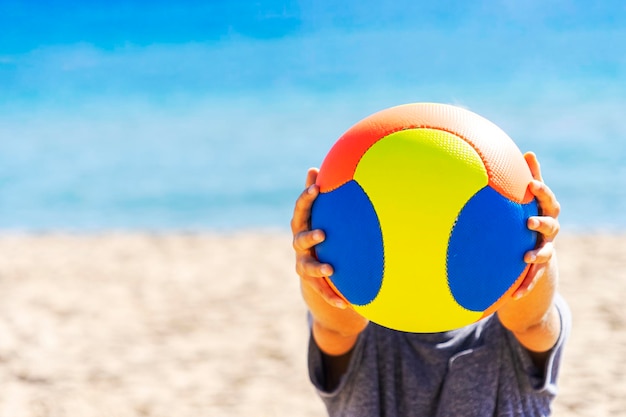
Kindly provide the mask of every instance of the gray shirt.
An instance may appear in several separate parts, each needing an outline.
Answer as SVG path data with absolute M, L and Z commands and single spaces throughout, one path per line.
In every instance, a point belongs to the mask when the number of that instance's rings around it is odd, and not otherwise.
M 443 333 L 423 334 L 398 332 L 370 323 L 360 336 L 354 348 L 349 367 L 339 384 L 332 392 L 325 392 L 322 354 L 311 337 L 309 345 L 309 374 L 331 417 L 429 417 L 546 416 L 550 414 L 550 405 L 556 394 L 556 381 L 564 342 L 571 326 L 570 312 L 564 300 L 557 296 L 556 304 L 561 318 L 561 332 L 558 342 L 550 352 L 544 369 L 537 369 L 526 350 L 522 347 L 512 333 L 502 326 L 496 314 L 461 329 Z

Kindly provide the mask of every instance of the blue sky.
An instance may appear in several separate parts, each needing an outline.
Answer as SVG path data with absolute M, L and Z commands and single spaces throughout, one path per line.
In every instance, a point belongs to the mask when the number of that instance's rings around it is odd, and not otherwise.
M 286 209 L 279 216 L 288 217 L 294 193 L 301 187 L 302 173 L 309 165 L 318 165 L 326 150 L 341 133 L 360 118 L 385 107 L 415 101 L 439 101 L 465 106 L 493 120 L 512 136 L 523 150 L 537 150 L 552 183 L 581 220 L 595 198 L 618 201 L 617 207 L 626 210 L 626 195 L 589 195 L 574 201 L 581 184 L 589 189 L 626 190 L 626 173 L 614 175 L 626 152 L 626 3 L 619 1 L 552 0 L 396 1 L 165 1 L 30 1 L 4 0 L 0 2 L 0 164 L 11 165 L 33 189 L 16 185 L 32 194 L 43 193 L 39 177 L 51 178 L 50 189 L 74 190 L 72 164 L 64 164 L 63 176 L 37 167 L 58 167 L 59 152 L 40 153 L 48 147 L 70 146 L 87 161 L 96 161 L 86 168 L 94 176 L 104 176 L 122 162 L 116 155 L 123 149 L 135 159 L 148 152 L 172 155 L 167 165 L 175 173 L 193 153 L 193 146 L 204 146 L 216 171 L 205 171 L 208 183 L 223 184 L 223 170 L 239 173 L 231 186 L 251 195 L 263 194 L 272 182 Z M 181 188 L 197 183 L 184 178 L 178 183 Z M 197 161 L 196 176 L 208 160 Z M 126 161 L 129 175 L 137 175 Z M 610 223 L 610 211 L 601 223 Z M 280 167 L 270 174 L 267 166 Z M 111 196 L 119 190 L 111 185 Z M 256 151 L 242 154 L 241 149 Z

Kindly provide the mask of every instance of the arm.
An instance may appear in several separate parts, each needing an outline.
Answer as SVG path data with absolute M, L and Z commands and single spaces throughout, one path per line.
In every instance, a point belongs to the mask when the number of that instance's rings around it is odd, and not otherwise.
M 336 383 L 347 368 L 350 358 L 351 351 L 355 344 L 359 334 L 367 327 L 368 321 L 357 313 L 333 290 L 324 277 L 332 275 L 333 271 L 330 265 L 318 262 L 314 255 L 313 247 L 324 240 L 324 233 L 320 230 L 310 230 L 309 223 L 312 205 L 319 192 L 318 187 L 314 184 L 318 173 L 318 169 L 310 169 L 307 174 L 306 189 L 297 199 L 291 223 L 293 238 L 293 245 L 296 256 L 296 271 L 300 277 L 302 294 L 312 316 L 313 320 L 312 332 L 316 344 L 325 355 L 324 360 L 327 380 L 330 385 Z
M 551 349 L 557 341 L 561 331 L 561 326 L 559 314 L 554 304 L 554 298 L 558 281 L 558 268 L 553 242 L 559 230 L 559 223 L 557 219 L 561 208 L 553 192 L 543 183 L 540 170 L 539 164 L 534 154 L 528 153 L 525 157 L 535 179 L 529 186 L 531 191 L 538 200 L 540 208 L 540 216 L 531 217 L 528 221 L 529 229 L 536 231 L 540 234 L 537 247 L 525 254 L 525 261 L 530 264 L 526 277 L 513 295 L 513 299 L 500 308 L 497 313 L 500 320 L 505 327 L 512 331 L 519 342 L 530 352 L 533 359 L 538 366 L 542 367 L 546 357 L 545 353 Z

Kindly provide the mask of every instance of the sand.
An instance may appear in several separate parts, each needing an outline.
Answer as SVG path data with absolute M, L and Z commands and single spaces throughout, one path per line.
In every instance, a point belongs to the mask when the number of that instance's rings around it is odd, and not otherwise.
M 177 416 L 324 416 L 324 409 L 308 381 L 306 370 L 307 327 L 304 303 L 300 300 L 298 281 L 294 271 L 290 235 L 277 232 L 251 232 L 225 235 L 211 234 L 145 234 L 111 233 L 96 235 L 1 235 L 0 243 L 0 417 L 69 416 L 76 417 Z M 626 414 L 626 279 L 626 235 L 567 235 L 559 237 L 558 248 L 562 274 L 561 289 L 573 312 L 574 328 L 566 350 L 560 381 L 560 394 L 554 406 L 554 416 L 617 416 Z

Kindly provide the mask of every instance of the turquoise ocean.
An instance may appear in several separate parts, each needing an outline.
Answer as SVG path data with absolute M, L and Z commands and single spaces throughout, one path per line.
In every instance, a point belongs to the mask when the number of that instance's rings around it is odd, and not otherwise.
M 315 95 L 215 98 L 168 103 L 104 101 L 72 106 L 6 106 L 0 116 L 0 230 L 7 232 L 95 232 L 113 230 L 154 231 L 233 231 L 245 229 L 288 230 L 294 200 L 302 190 L 306 169 L 319 164 L 336 139 L 354 123 L 369 114 L 389 106 L 416 101 L 439 101 L 462 105 L 490 119 L 506 131 L 523 151 L 534 150 L 542 164 L 545 181 L 554 189 L 562 205 L 562 230 L 619 232 L 626 230 L 626 129 L 622 102 L 563 105 L 563 98 L 532 101 L 457 100 L 451 95 L 405 91 L 395 94 L 326 96 Z
M 294 202 L 303 188 L 307 167 L 318 166 L 336 139 L 358 120 L 387 107 L 414 102 L 442 102 L 467 107 L 497 124 L 525 151 L 534 151 L 542 164 L 545 182 L 554 190 L 562 206 L 563 231 L 626 231 L 626 8 L 617 1 L 592 4 L 578 0 L 546 8 L 542 2 L 322 2 L 88 2 L 50 2 L 30 8 L 20 2 L 0 2 L 0 232 L 17 232 L 138 230 L 143 231 L 229 231 L 245 229 L 288 229 Z

